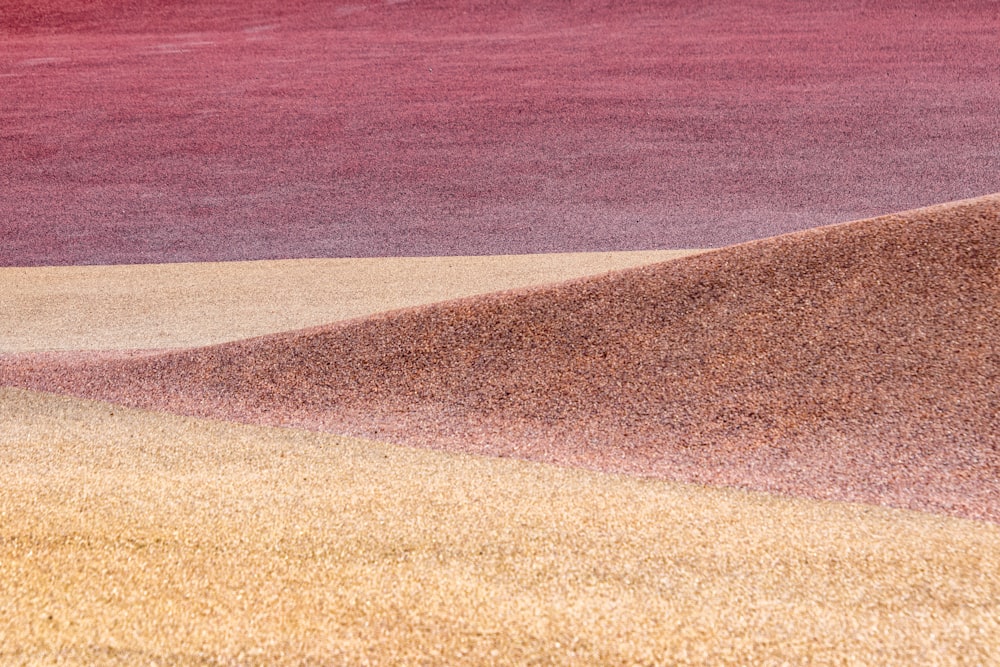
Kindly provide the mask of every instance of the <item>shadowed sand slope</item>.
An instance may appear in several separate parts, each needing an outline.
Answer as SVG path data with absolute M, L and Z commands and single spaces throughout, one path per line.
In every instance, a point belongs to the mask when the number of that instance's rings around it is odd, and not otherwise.
M 870 664 L 996 665 L 1000 635 L 1000 527 L 960 519 L 856 505 L 785 499 L 752 493 L 670 484 L 510 460 L 454 455 L 285 429 L 271 429 L 164 415 L 14 389 L 0 389 L 0 664 L 654 665 Z
M 6 382 L 164 410 L 275 424 L 290 424 L 420 444 L 813 496 L 890 504 L 1000 521 L 1000 361 L 996 333 L 1000 328 L 1000 196 L 990 196 L 865 221 L 817 229 L 555 286 L 443 303 L 331 326 L 200 349 L 133 358 L 29 357 L 6 364 Z

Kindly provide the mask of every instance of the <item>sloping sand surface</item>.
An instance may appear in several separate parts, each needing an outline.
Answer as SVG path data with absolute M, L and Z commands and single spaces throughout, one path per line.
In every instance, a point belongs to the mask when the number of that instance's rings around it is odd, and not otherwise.
M 753 493 L 672 484 L 509 460 L 454 455 L 285 429 L 269 429 L 170 416 L 13 389 L 2 389 L 0 404 L 0 662 L 10 664 L 601 664 L 763 664 L 996 665 L 1000 648 L 1000 528 L 991 524 L 866 506 L 784 499 Z
M 4 382 L 169 411 L 272 424 L 288 424 L 401 442 L 816 497 L 870 502 L 1000 521 L 1000 359 L 995 332 L 1000 330 L 1000 196 L 991 196 L 849 224 L 823 228 L 555 286 L 448 302 L 321 328 L 187 351 L 119 359 L 43 355 L 6 362 Z
M 312 326 L 442 300 L 557 281 L 670 259 L 696 252 L 692 250 L 451 257 L 319 259 L 150 265 L 0 268 L 0 353 L 44 350 L 145 349 L 201 346 Z

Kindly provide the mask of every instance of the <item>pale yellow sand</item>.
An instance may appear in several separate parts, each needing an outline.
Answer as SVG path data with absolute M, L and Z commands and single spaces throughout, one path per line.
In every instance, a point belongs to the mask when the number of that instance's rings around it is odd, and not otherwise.
M 5 388 L 0 391 L 0 655 L 1 663 L 270 664 L 852 664 L 877 665 L 1000 664 L 1000 526 L 864 506 L 800 501 L 597 474 L 516 461 L 451 455 L 295 431 L 270 430 L 167 416 Z
M 556 281 L 666 260 L 698 251 L 666 250 L 660 251 L 550 254 L 513 256 L 274 260 L 270 261 L 113 266 L 0 268 L 0 353 L 43 350 L 140 349 L 198 346 L 317 325 L 436 301 Z

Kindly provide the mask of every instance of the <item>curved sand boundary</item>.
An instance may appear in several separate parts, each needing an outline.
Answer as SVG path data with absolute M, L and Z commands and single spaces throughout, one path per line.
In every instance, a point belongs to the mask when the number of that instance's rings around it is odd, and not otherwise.
M 0 408 L 0 663 L 141 664 L 640 664 L 995 664 L 1000 647 L 1000 528 L 989 524 L 866 506 L 784 499 L 724 489 L 707 489 L 506 460 L 445 454 L 285 429 L 267 429 L 148 413 L 74 399 L 2 388 Z
M 553 282 L 671 259 L 699 252 L 694 250 L 662 250 L 654 251 L 548 254 L 508 256 L 323 259 L 105 266 L 0 268 L 0 353 L 53 350 L 113 350 L 194 347 L 302 328 L 465 296 Z
M 1000 196 L 991 196 L 849 224 L 818 229 L 556 286 L 449 302 L 311 330 L 135 359 L 30 358 L 6 363 L 6 382 L 176 412 L 323 429 L 409 443 L 815 497 L 870 502 L 1000 521 L 998 382 L 1000 357 L 990 343 L 1000 326 Z

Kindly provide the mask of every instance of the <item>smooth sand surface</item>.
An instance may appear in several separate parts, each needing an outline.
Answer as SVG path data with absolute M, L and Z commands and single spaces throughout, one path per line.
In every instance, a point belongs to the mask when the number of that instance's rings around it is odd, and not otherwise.
M 200 346 L 312 326 L 436 301 L 557 281 L 665 260 L 697 252 L 693 250 L 542 254 L 513 256 L 317 259 L 106 266 L 0 268 L 0 353 L 46 350 L 150 349 Z
M 799 500 L 623 477 L 511 460 L 453 455 L 298 431 L 245 426 L 164 415 L 14 389 L 1 389 L 0 405 L 0 664 L 334 664 L 845 665 L 1000 665 L 1000 528 L 991 524 L 867 506 Z
M 134 357 L 47 354 L 0 359 L 0 382 L 172 412 L 275 425 L 290 425 L 414 445 L 525 458 L 604 470 L 828 499 L 869 502 L 1000 522 L 1000 356 L 996 345 L 1000 322 L 1000 196 L 994 195 L 869 220 L 806 231 L 595 277 L 418 307 L 327 326 L 214 346 Z

